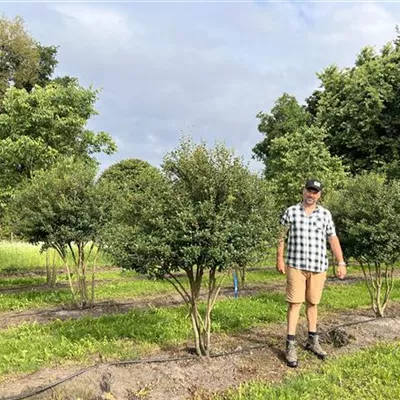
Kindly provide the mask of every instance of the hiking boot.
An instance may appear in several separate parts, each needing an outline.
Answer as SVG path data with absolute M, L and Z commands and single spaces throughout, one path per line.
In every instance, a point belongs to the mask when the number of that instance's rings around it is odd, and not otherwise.
M 309 336 L 309 337 L 306 343 L 305 349 L 310 351 L 316 355 L 319 359 L 325 359 L 327 355 L 327 354 L 322 348 L 319 342 L 319 338 L 318 335 L 314 335 L 316 336 Z
M 298 367 L 297 353 L 295 345 L 295 341 L 290 340 L 286 340 L 286 350 L 285 354 L 287 365 L 288 366 L 294 368 Z

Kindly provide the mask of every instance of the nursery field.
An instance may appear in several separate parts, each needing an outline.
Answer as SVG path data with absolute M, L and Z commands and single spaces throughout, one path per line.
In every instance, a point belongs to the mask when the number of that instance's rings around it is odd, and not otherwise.
M 263 265 L 248 268 L 245 285 L 235 299 L 231 275 L 227 277 L 213 313 L 211 358 L 200 358 L 193 355 L 193 340 L 187 309 L 169 282 L 154 281 L 130 271 L 123 271 L 113 266 L 111 260 L 104 256 L 98 258 L 94 306 L 83 310 L 73 309 L 67 280 L 60 263 L 57 270 L 57 280 L 54 287 L 46 286 L 45 257 L 37 247 L 19 243 L 0 243 L 0 399 L 151 399 L 311 399 L 396 399 L 400 398 L 398 375 L 400 368 L 400 277 L 396 277 L 386 318 L 375 319 L 370 307 L 370 299 L 358 267 L 349 268 L 348 279 L 341 281 L 329 276 L 320 311 L 320 329 L 329 358 L 324 363 L 300 348 L 300 368 L 288 371 L 283 358 L 285 323 L 284 277 L 275 272 L 272 258 Z M 306 337 L 305 317 L 303 312 L 299 330 L 299 343 Z M 179 282 L 186 284 L 183 274 Z

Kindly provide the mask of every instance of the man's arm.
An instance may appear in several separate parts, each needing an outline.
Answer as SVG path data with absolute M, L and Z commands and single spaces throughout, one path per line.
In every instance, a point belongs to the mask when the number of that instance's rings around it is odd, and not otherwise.
M 343 279 L 346 275 L 346 265 L 344 261 L 343 255 L 340 243 L 338 238 L 336 235 L 328 236 L 328 240 L 332 251 L 335 257 L 338 262 L 338 267 L 336 272 L 336 276 L 340 279 Z
M 286 268 L 284 258 L 285 240 L 287 235 L 288 229 L 288 227 L 284 227 L 281 231 L 278 242 L 276 258 L 276 267 L 278 271 L 282 274 L 286 274 Z

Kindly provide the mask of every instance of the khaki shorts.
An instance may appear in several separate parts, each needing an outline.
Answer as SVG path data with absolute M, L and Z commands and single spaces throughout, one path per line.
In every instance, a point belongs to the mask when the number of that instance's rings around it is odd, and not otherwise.
M 313 272 L 305 271 L 287 266 L 287 270 L 286 272 L 287 276 L 286 299 L 288 303 L 303 303 L 306 299 L 308 303 L 317 305 L 320 302 L 326 278 L 326 272 Z

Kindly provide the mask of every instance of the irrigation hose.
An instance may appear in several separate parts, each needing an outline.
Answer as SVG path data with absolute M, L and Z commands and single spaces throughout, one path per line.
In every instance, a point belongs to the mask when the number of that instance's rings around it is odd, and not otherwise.
M 120 361 L 107 363 L 97 364 L 81 370 L 67 376 L 51 383 L 46 386 L 39 388 L 29 392 L 10 397 L 2 397 L 0 400 L 22 400 L 37 395 L 55 387 L 63 383 L 87 372 L 95 368 L 102 366 L 116 366 L 138 364 L 163 363 L 168 362 L 192 360 L 198 360 L 199 356 L 186 356 L 182 357 L 160 358 Z M 262 344 L 260 345 L 252 346 L 233 351 L 213 354 L 207 356 L 210 358 L 215 358 L 232 355 L 245 352 L 249 352 L 253 350 L 268 347 L 268 344 Z M 327 334 L 336 329 L 343 327 L 367 323 L 378 319 L 375 317 L 364 321 L 352 322 L 337 325 L 319 333 L 322 334 Z

